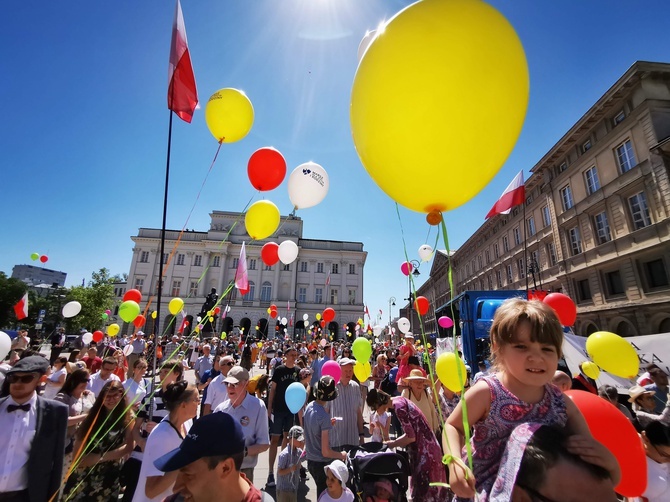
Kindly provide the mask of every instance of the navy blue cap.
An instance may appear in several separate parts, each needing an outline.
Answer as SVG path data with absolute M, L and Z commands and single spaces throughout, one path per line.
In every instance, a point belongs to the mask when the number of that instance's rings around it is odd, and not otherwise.
M 224 412 L 215 412 L 196 420 L 179 447 L 158 458 L 154 462 L 155 467 L 164 472 L 176 471 L 204 457 L 223 456 L 231 456 L 243 452 L 245 447 L 245 440 L 243 431 L 240 424 L 230 415 Z

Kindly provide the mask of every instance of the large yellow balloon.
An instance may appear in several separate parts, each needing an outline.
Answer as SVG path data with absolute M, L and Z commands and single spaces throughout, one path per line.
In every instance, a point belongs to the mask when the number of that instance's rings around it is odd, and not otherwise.
M 174 298 L 169 302 L 168 307 L 169 312 L 173 315 L 177 315 L 183 308 L 184 304 L 184 301 L 180 298 Z
M 245 137 L 252 127 L 254 120 L 254 110 L 251 102 L 244 92 L 231 88 L 224 88 L 217 91 L 210 97 L 205 110 L 205 119 L 210 131 L 219 142 L 232 143 Z
M 278 228 L 280 221 L 280 212 L 277 206 L 269 200 L 260 200 L 250 206 L 245 215 L 245 225 L 247 232 L 253 240 L 261 240 L 266 238 L 273 234 Z
M 403 206 L 416 211 L 429 213 L 454 209 L 474 197 L 496 174 L 508 157 L 521 131 L 528 103 L 529 77 L 524 50 L 512 26 L 496 9 L 481 0 L 420 0 L 398 13 L 375 38 L 365 53 L 356 73 L 352 90 L 350 115 L 353 139 L 359 156 L 368 173 L 386 194 Z
M 354 367 L 354 373 L 357 379 L 362 383 L 366 381 L 370 377 L 371 373 L 371 367 L 369 362 L 367 361 L 363 363 L 359 361 L 357 361 Z
M 457 355 L 452 352 L 443 353 L 437 358 L 435 366 L 437 375 L 440 380 L 447 388 L 453 392 L 459 392 L 463 390 L 465 381 L 467 377 L 467 371 L 464 362 Z
M 586 349 L 588 354 L 599 367 L 612 374 L 621 377 L 631 379 L 637 376 L 639 369 L 639 359 L 637 353 L 632 345 L 623 338 L 613 333 L 601 331 L 593 333 L 587 338 L 586 345 Z

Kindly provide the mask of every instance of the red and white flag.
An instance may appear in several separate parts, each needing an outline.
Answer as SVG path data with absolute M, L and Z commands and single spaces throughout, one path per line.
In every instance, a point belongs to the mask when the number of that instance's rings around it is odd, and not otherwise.
M 370 316 L 369 311 L 367 305 L 365 305 L 365 307 L 364 314 L 368 316 L 369 318 Z
M 523 175 L 523 171 L 520 171 L 515 177 L 505 190 L 499 199 L 488 213 L 485 218 L 486 219 L 499 214 L 509 214 L 513 207 L 523 204 L 525 201 L 525 188 Z
M 235 277 L 235 285 L 242 295 L 246 295 L 249 291 L 249 284 L 247 266 L 246 262 L 246 258 L 245 243 L 243 242 L 241 250 Z
M 26 292 L 19 302 L 14 305 L 14 310 L 17 320 L 22 320 L 28 316 L 28 293 Z
M 177 0 L 172 32 L 172 36 L 169 65 L 168 94 L 168 108 L 174 112 L 183 120 L 190 123 L 195 109 L 198 103 L 197 91 L 193 69 L 190 56 L 182 12 L 179 0 Z
M 327 287 L 330 283 L 331 272 L 329 270 L 329 272 L 326 279 L 325 284 Z

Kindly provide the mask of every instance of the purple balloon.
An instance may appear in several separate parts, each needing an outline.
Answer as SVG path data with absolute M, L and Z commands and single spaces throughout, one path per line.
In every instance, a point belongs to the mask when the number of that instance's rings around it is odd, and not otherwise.
M 341 374 L 341 369 L 338 363 L 335 361 L 330 360 L 330 361 L 325 362 L 322 368 L 322 372 L 321 373 L 323 377 L 327 375 L 332 377 L 337 384 L 339 382 Z
M 438 322 L 439 326 L 445 329 L 447 329 L 453 327 L 453 322 L 451 318 L 446 316 L 441 316 L 438 320 Z

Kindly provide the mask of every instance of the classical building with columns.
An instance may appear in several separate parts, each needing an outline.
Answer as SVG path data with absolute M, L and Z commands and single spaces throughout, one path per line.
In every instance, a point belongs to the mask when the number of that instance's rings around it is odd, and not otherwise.
M 270 238 L 260 241 L 252 241 L 244 226 L 244 213 L 212 211 L 209 231 L 186 230 L 181 236 L 179 231 L 167 230 L 164 262 L 168 263 L 162 295 L 161 314 L 163 321 L 160 331 L 171 333 L 181 325 L 181 317 L 174 321 L 168 310 L 168 302 L 175 297 L 184 299 L 189 331 L 194 326 L 207 296 L 214 288 L 219 296 L 221 313 L 213 323 L 216 333 L 242 331 L 255 335 L 272 337 L 279 332 L 302 338 L 321 312 L 328 306 L 336 310 L 336 319 L 327 326 L 329 333 L 341 338 L 350 322 L 352 333 L 354 324 L 363 314 L 363 274 L 367 253 L 360 242 L 303 239 L 303 220 L 295 216 L 282 216 L 278 230 Z M 131 237 L 135 245 L 127 286 L 143 291 L 143 310 L 151 297 L 150 311 L 155 310 L 159 263 L 160 229 L 140 228 L 136 236 Z M 293 263 L 285 265 L 280 262 L 272 266 L 265 265 L 261 258 L 261 247 L 268 242 L 280 243 L 290 239 L 298 245 L 299 255 Z M 250 291 L 242 297 L 233 285 L 243 241 L 245 243 Z M 270 318 L 267 310 L 273 303 L 278 307 L 277 319 Z M 132 332 L 132 325 L 123 325 L 123 333 Z M 305 313 L 309 320 L 303 323 Z M 230 309 L 225 317 L 226 305 Z M 280 323 L 285 317 L 286 325 Z

